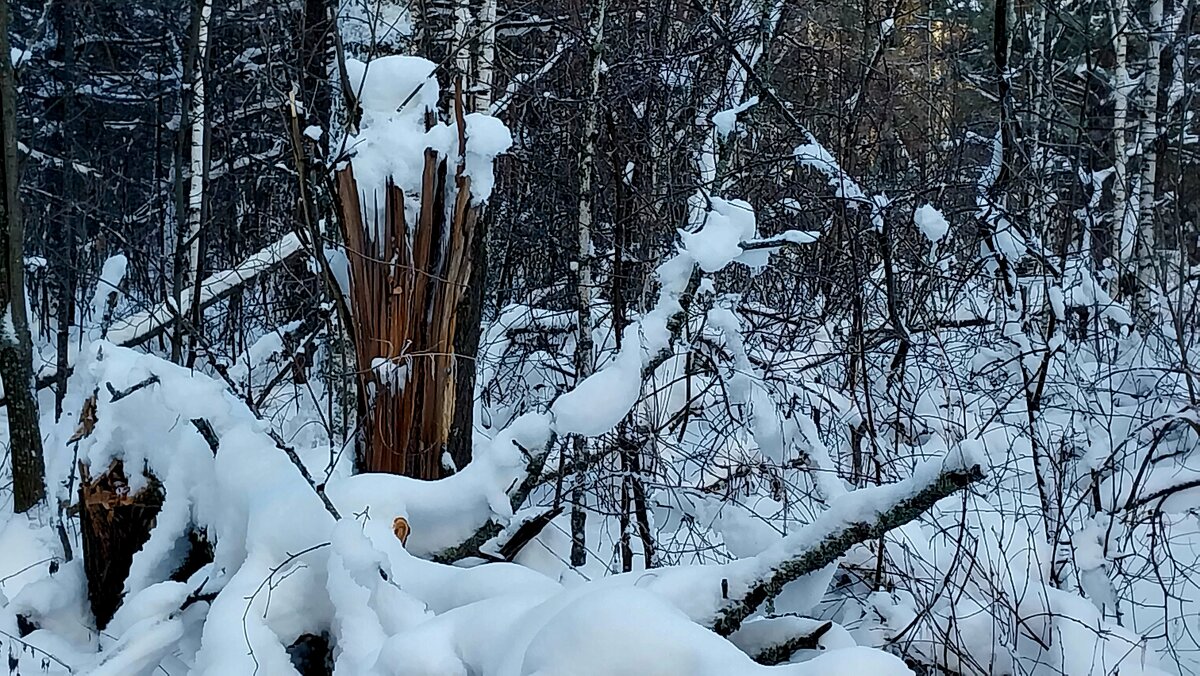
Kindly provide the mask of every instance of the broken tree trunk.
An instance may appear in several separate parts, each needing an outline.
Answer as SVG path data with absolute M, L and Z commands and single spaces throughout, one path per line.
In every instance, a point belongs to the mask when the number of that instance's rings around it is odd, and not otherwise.
M 455 426 L 457 384 L 475 367 L 471 359 L 456 355 L 456 336 L 467 327 L 459 327 L 459 308 L 467 293 L 474 263 L 472 253 L 479 233 L 479 206 L 471 203 L 470 180 L 459 167 L 452 176 L 449 162 L 430 148 L 426 151 L 420 195 L 408 195 L 394 183 L 383 186 L 383 200 L 375 194 L 376 186 L 359 186 L 350 165 L 337 173 L 336 182 L 350 273 L 349 301 L 359 380 L 359 407 L 364 421 L 358 463 L 364 471 L 394 473 L 433 481 L 446 475 L 443 458 L 456 435 L 471 436 L 469 418 Z M 461 89 L 454 99 L 460 150 L 465 144 Z M 419 200 L 415 223 L 407 223 L 404 204 L 411 199 Z M 470 459 L 463 454 L 455 460 L 460 464 Z
M 124 586 L 134 556 L 146 543 L 162 505 L 163 493 L 160 483 L 151 475 L 146 486 L 132 495 L 122 462 L 114 461 L 104 472 L 93 478 L 86 465 L 80 462 L 79 508 L 84 567 L 90 604 L 98 629 L 104 629 L 121 604 Z

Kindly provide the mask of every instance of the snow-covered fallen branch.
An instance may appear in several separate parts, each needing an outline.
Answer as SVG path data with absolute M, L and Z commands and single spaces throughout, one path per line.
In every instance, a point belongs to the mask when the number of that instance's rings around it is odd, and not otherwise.
M 744 593 L 735 595 L 720 610 L 712 626 L 717 633 L 726 636 L 735 632 L 758 607 L 779 595 L 785 585 L 803 576 L 820 570 L 837 560 L 855 545 L 877 538 L 918 518 L 940 500 L 983 478 L 982 464 L 969 455 L 957 453 L 949 455 L 934 471 L 930 471 L 932 462 L 919 467 L 912 477 L 901 482 L 862 489 L 844 494 L 813 522 L 788 537 L 759 557 L 769 563 L 757 574 L 752 576 Z
M 234 268 L 216 273 L 210 276 L 200 285 L 200 309 L 204 310 L 266 273 L 278 267 L 304 250 L 295 233 L 290 233 L 244 260 Z M 150 309 L 112 323 L 105 336 L 108 341 L 120 347 L 134 347 L 156 338 L 169 328 L 180 314 L 180 310 L 171 299 Z M 42 390 L 58 381 L 58 371 L 38 376 L 35 387 Z M 192 289 L 185 289 L 181 295 L 180 306 L 186 308 L 192 305 Z M 0 398 L 0 407 L 7 403 L 7 398 Z
M 233 268 L 210 275 L 201 285 L 199 303 L 202 310 L 221 300 L 261 275 L 277 267 L 303 251 L 301 243 L 295 233 L 289 233 L 282 238 L 249 257 Z M 122 347 L 136 346 L 156 337 L 172 324 L 179 312 L 173 301 L 167 301 L 151 309 L 113 323 L 106 338 L 111 342 Z M 192 306 L 192 289 L 186 289 L 181 294 L 180 307 Z
M 729 639 L 761 665 L 772 666 L 785 663 L 799 650 L 818 650 L 823 648 L 823 641 L 835 627 L 832 621 L 822 621 L 790 615 L 749 622 Z M 838 626 L 838 631 L 832 631 L 834 635 L 845 634 L 845 630 Z
M 505 529 L 503 524 L 494 518 L 489 520 L 477 529 L 473 535 L 460 544 L 447 548 L 430 557 L 432 561 L 443 563 L 452 563 L 466 558 L 484 556 L 484 545 L 503 534 Z M 513 444 L 522 450 L 528 462 L 524 480 L 508 495 L 512 512 L 519 510 L 536 486 L 541 482 L 543 471 L 548 453 L 558 437 L 551 433 L 542 449 L 532 452 L 519 446 L 514 439 Z

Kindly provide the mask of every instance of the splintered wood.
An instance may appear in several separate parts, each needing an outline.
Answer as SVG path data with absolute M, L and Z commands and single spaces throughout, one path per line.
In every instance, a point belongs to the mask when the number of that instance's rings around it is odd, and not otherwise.
M 98 628 L 103 630 L 122 602 L 124 584 L 134 556 L 148 540 L 163 500 L 161 484 L 153 477 L 148 477 L 148 484 L 136 493 L 132 493 L 121 461 L 114 461 L 103 473 L 93 478 L 86 464 L 79 463 L 80 480 L 79 495 L 81 537 L 89 600 Z
M 470 279 L 472 242 L 477 235 L 478 207 L 470 201 L 470 182 L 459 163 L 451 180 L 447 159 L 427 148 L 419 194 L 408 194 L 390 181 L 384 186 L 361 186 L 355 179 L 352 163 L 337 173 L 336 182 L 350 273 L 350 307 L 362 412 L 366 421 L 359 456 L 362 470 L 401 474 L 426 480 L 444 476 L 443 458 L 451 432 L 458 375 L 454 349 L 458 309 Z M 460 91 L 455 99 L 460 154 L 466 143 Z M 419 199 L 415 223 L 409 223 L 405 213 L 406 200 Z M 383 188 L 382 209 L 377 192 Z

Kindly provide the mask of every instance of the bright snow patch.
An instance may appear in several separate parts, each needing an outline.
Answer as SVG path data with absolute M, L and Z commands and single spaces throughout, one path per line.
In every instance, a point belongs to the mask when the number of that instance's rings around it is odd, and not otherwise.
M 917 208 L 914 214 L 914 222 L 917 227 L 931 243 L 937 243 L 947 236 L 949 229 L 949 223 L 938 209 L 928 203 Z

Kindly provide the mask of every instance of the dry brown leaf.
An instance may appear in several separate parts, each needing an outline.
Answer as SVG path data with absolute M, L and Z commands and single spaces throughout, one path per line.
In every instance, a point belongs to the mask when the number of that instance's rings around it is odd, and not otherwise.
M 402 543 L 406 545 L 408 537 L 410 533 L 410 527 L 408 521 L 402 516 L 397 516 L 393 522 L 393 531 L 395 535 Z

